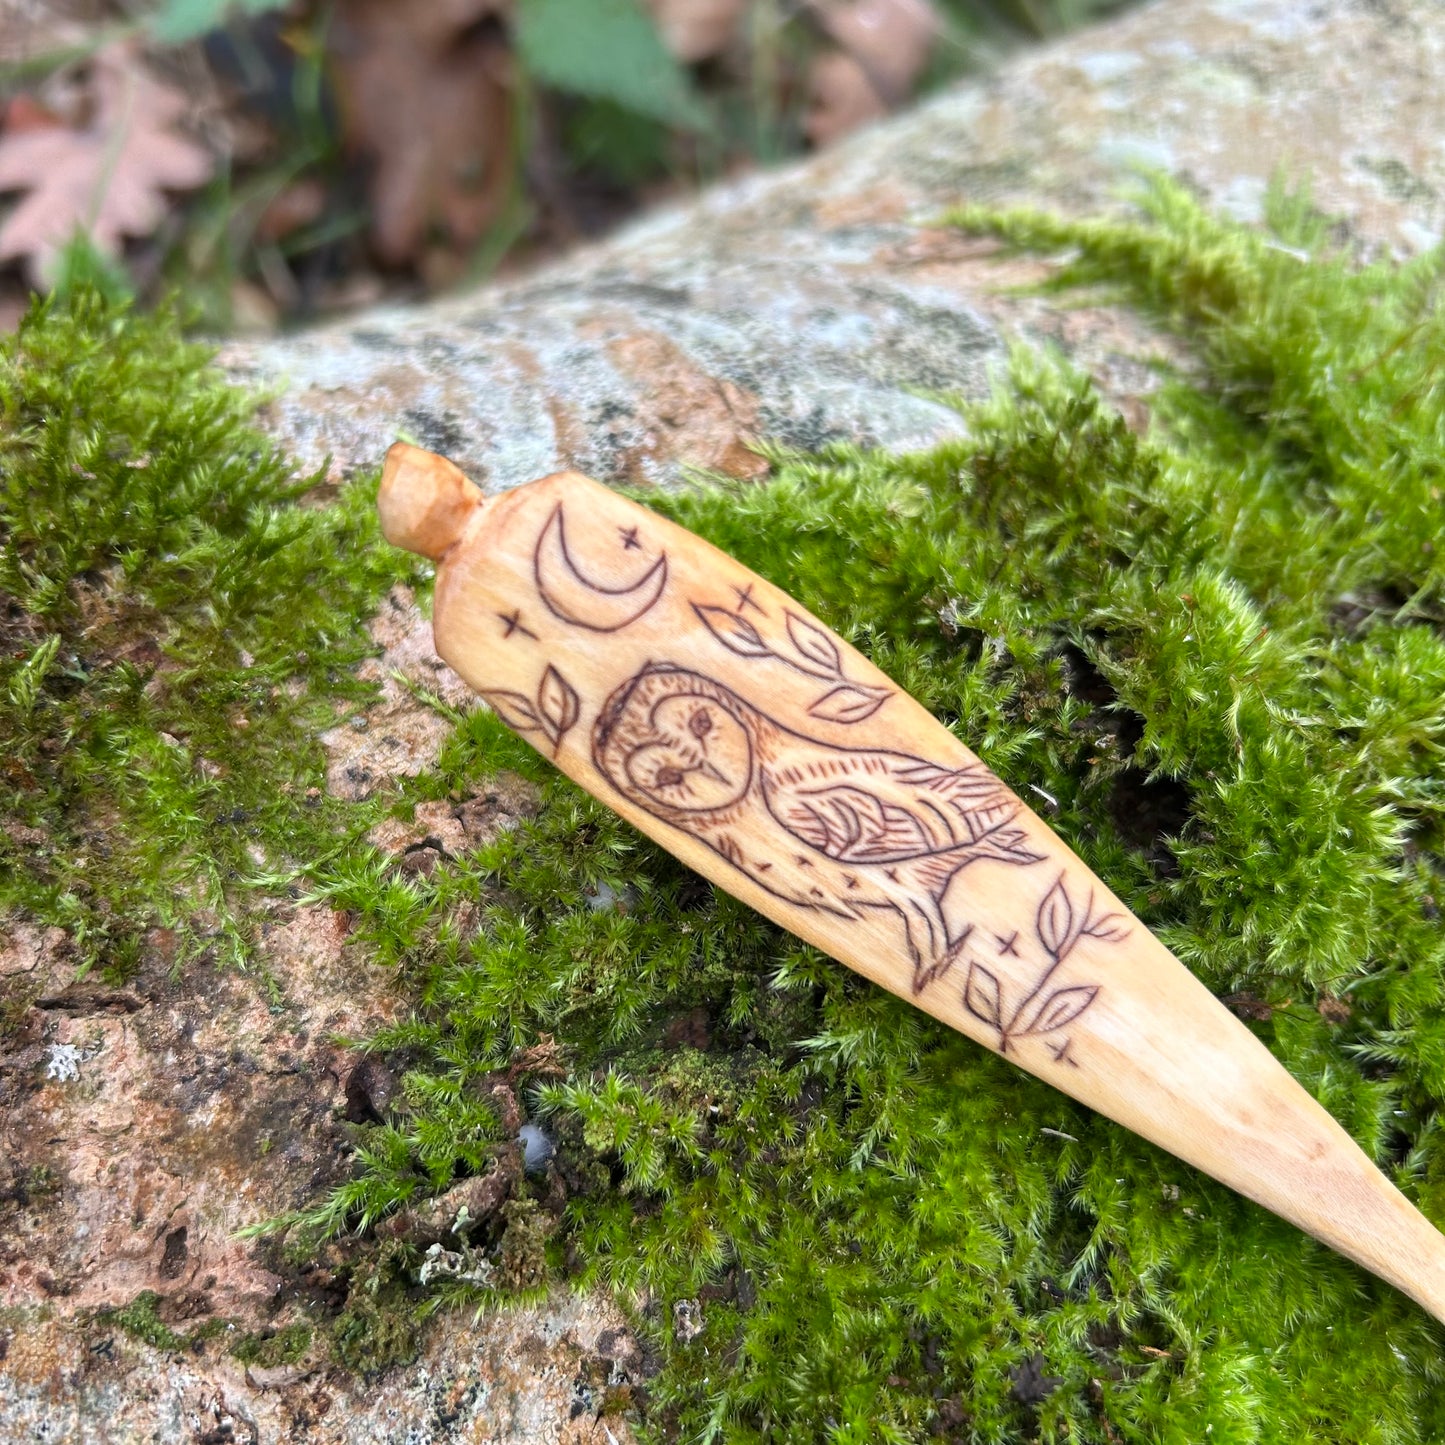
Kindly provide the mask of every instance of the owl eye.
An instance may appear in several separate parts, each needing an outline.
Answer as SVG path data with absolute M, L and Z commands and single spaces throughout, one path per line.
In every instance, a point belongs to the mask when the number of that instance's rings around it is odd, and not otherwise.
M 700 740 L 704 739 L 711 731 L 713 727 L 713 720 L 710 713 L 704 709 L 694 714 L 689 723 L 689 730 Z
M 654 776 L 654 786 L 662 788 L 676 787 L 683 784 L 685 780 L 685 775 L 680 769 L 673 767 L 665 767 L 657 771 Z

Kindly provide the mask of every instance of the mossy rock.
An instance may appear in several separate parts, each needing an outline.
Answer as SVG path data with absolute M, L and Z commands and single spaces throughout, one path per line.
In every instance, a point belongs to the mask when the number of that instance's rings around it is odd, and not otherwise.
M 209 367 L 210 351 L 182 340 L 173 318 L 138 316 L 84 293 L 70 305 L 40 305 L 0 347 L 0 809 L 0 905 L 67 929 L 82 973 L 95 966 L 113 983 L 132 974 L 148 946 L 181 965 L 203 953 L 239 964 L 253 955 L 237 885 L 299 871 L 353 821 L 321 788 L 319 728 L 375 692 L 349 672 L 371 646 L 359 625 L 386 586 L 412 570 L 378 543 L 369 485 L 360 478 L 329 508 L 299 505 L 323 478 L 301 474 L 253 424 L 256 400 L 228 385 Z
M 313 1332 L 312 1327 L 303 1321 L 298 1321 L 271 1332 L 261 1331 L 245 1335 L 231 1346 L 229 1354 L 243 1365 L 271 1369 L 298 1364 L 306 1356 L 312 1344 Z
M 454 714 L 438 765 L 407 786 L 404 805 L 449 798 L 504 770 L 533 780 L 543 806 L 512 830 L 409 876 L 363 835 L 391 802 L 306 804 L 320 770 L 314 732 L 351 698 L 364 619 L 405 564 L 376 547 L 364 482 L 327 507 L 296 506 L 304 487 L 258 439 L 235 451 L 246 410 L 165 327 L 86 303 L 33 315 L 4 358 L 6 658 L 0 666 L 7 819 L 56 843 L 39 861 L 11 841 L 0 903 L 73 933 L 82 957 L 122 976 L 153 928 L 193 929 L 245 964 L 253 900 L 295 883 L 354 919 L 361 946 L 398 965 L 408 1016 L 369 1041 L 398 1085 L 355 1133 L 355 1177 L 289 1216 L 290 1244 L 374 1227 L 490 1166 L 523 1108 L 554 1135 L 556 1160 L 458 1243 L 503 1269 L 420 1285 L 407 1243 L 368 1244 L 327 1327 L 340 1362 L 365 1372 L 410 1356 L 421 1316 L 448 1304 L 490 1305 L 544 1277 L 615 1289 L 656 1356 L 623 1384 L 641 1429 L 659 1439 L 1429 1441 L 1445 1430 L 1440 1329 L 1400 1296 L 1274 1218 L 837 967 L 698 880 L 564 780 L 484 711 Z M 956 226 L 1075 257 L 1060 284 L 1109 288 L 1188 340 L 1195 365 L 1159 390 L 1146 439 L 1059 363 L 1021 354 L 991 403 L 960 407 L 964 437 L 905 457 L 848 448 L 773 452 L 768 482 L 646 498 L 795 593 L 969 741 L 1251 1027 L 1431 1217 L 1445 1222 L 1442 872 L 1445 868 L 1445 415 L 1439 259 L 1361 267 L 1331 251 L 1329 225 L 1302 196 L 1274 195 L 1269 236 L 1214 219 L 1178 188 L 1159 186 L 1136 221 L 1066 222 L 1035 213 L 959 213 Z M 259 848 L 288 862 L 259 864 L 222 816 L 240 808 Z M 170 736 L 224 769 L 216 776 L 173 762 Z M 117 840 L 99 868 L 79 851 L 98 830 Z M 138 635 L 156 637 L 156 658 L 121 656 Z

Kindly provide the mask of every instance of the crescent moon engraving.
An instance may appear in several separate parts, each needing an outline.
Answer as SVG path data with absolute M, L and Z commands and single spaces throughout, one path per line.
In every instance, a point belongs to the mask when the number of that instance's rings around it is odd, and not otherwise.
M 588 579 L 577 567 L 568 549 L 564 526 L 563 503 L 558 503 L 539 536 L 534 553 L 534 573 L 539 596 L 548 610 L 563 621 L 598 632 L 613 632 L 629 625 L 647 612 L 659 599 L 667 582 L 667 556 L 663 552 L 638 580 L 624 587 L 609 587 Z

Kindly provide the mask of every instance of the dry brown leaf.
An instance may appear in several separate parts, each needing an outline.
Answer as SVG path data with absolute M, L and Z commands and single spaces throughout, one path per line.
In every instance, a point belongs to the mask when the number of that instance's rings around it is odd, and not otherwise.
M 41 286 L 51 280 L 58 253 L 77 231 L 85 231 L 98 251 L 117 255 L 125 237 L 143 237 L 153 232 L 167 213 L 166 191 L 193 189 L 212 175 L 215 163 L 207 150 L 171 129 L 187 110 L 186 98 L 151 75 L 132 43 L 118 41 L 97 53 L 90 64 L 95 113 L 86 127 L 43 126 L 0 135 L 0 191 L 26 192 L 0 226 L 0 260 L 24 259 L 31 279 Z
M 664 43 L 672 54 L 683 64 L 694 64 L 711 58 L 727 48 L 737 33 L 747 9 L 747 0 L 647 0 Z
M 809 78 L 809 105 L 804 124 L 806 135 L 815 146 L 827 146 L 852 131 L 887 114 L 888 108 L 859 61 L 843 51 L 828 51 L 817 56 L 812 63 Z
M 433 227 L 444 229 L 454 247 L 465 248 L 477 240 L 504 203 L 510 176 L 512 139 L 511 60 L 503 35 L 482 23 L 509 14 L 509 0 L 342 0 L 336 11 L 334 67 L 348 145 L 373 163 L 370 191 L 374 250 L 390 265 L 410 264 L 423 252 Z
M 825 32 L 859 64 L 882 102 L 891 109 L 903 101 L 924 69 L 930 51 L 941 30 L 941 18 L 932 0 L 852 0 L 846 4 L 818 5 L 814 10 Z

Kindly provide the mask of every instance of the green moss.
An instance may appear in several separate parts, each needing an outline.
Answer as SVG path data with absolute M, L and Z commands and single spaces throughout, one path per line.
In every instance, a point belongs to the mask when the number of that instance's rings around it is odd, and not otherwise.
M 352 1276 L 347 1301 L 330 1325 L 330 1344 L 336 1360 L 346 1368 L 364 1375 L 415 1360 L 420 1347 L 419 1308 L 409 1288 L 414 1259 L 406 1248 L 388 1244 Z
M 6 754 L 24 763 L 5 807 L 64 839 L 4 896 L 94 941 L 87 955 L 121 965 L 132 917 L 200 932 L 198 908 L 227 908 L 244 953 L 244 881 L 273 885 L 205 808 L 256 806 L 258 844 L 307 863 L 314 893 L 355 915 L 360 944 L 400 968 L 416 1009 L 374 1039 L 404 1080 L 388 1122 L 359 1128 L 355 1178 L 286 1224 L 354 1232 L 488 1168 L 506 1135 L 494 1090 L 500 1069 L 557 1142 L 556 1169 L 468 1235 L 499 1283 L 417 1285 L 418 1251 L 396 1243 L 364 1250 L 329 1336 L 340 1362 L 367 1371 L 413 1357 L 428 1308 L 566 1276 L 616 1288 L 657 1352 L 641 1425 L 656 1439 L 1424 1443 L 1445 1435 L 1441 1331 L 1399 1295 L 1293 1229 L 841 969 L 704 884 L 566 781 L 487 713 L 461 717 L 439 763 L 405 798 L 461 795 L 504 768 L 538 783 L 541 813 L 473 855 L 406 880 L 355 838 L 368 810 L 297 805 L 296 787 L 320 776 L 313 731 L 345 693 L 375 595 L 391 578 L 358 487 L 330 509 L 297 508 L 282 463 L 253 438 L 245 467 L 228 463 L 248 406 L 181 357 L 171 333 L 94 310 L 37 316 L 9 355 L 10 448 L 57 506 L 93 473 L 104 529 L 53 536 L 20 492 L 5 491 Z M 1176 189 L 1156 189 L 1137 220 L 1066 223 L 1031 214 L 960 213 L 956 223 L 1071 256 L 1063 282 L 1113 289 L 1185 337 L 1193 365 L 1164 378 L 1143 440 L 1064 367 L 1021 355 L 990 405 L 967 408 L 969 438 L 915 456 L 779 454 L 769 484 L 650 499 L 785 587 L 851 637 L 1016 786 L 1332 1111 L 1428 1215 L 1445 1222 L 1445 930 L 1445 477 L 1439 260 L 1358 268 L 1328 251 L 1329 228 L 1301 199 L 1275 195 L 1270 236 L 1215 221 Z M 152 812 L 144 767 L 179 718 L 229 774 L 163 773 L 171 801 Z M 210 450 L 143 439 L 202 395 L 221 411 Z M 157 629 L 180 666 L 131 680 L 112 642 Z M 172 515 L 142 479 L 173 452 L 196 490 Z M 132 421 L 91 423 L 59 360 L 80 345 L 93 410 Z M 108 816 L 130 820 L 110 861 L 77 850 Z M 233 608 L 227 590 L 254 542 L 265 582 Z M 265 553 L 274 519 L 332 544 Z M 243 691 L 263 657 L 279 696 Z M 72 734 L 85 744 L 71 760 L 41 746 Z M 143 487 L 132 511 L 112 507 L 111 488 Z M 252 508 L 226 514 L 226 497 L 259 485 Z
M 162 1299 L 154 1291 L 143 1291 L 124 1307 L 99 1310 L 94 1316 L 96 1323 L 118 1328 L 133 1338 L 155 1349 L 175 1353 L 197 1349 L 206 1341 L 230 1328 L 230 1321 L 220 1317 L 209 1317 L 187 1334 L 174 1330 L 161 1319 L 158 1311 Z
M 568 1202 L 553 1266 L 655 1303 L 637 1321 L 661 1354 L 645 1415 L 657 1439 L 1424 1442 L 1445 1429 L 1440 1329 L 1400 1296 L 1290 1227 L 840 969 L 695 879 L 480 715 L 462 721 L 430 786 L 445 791 L 507 766 L 539 780 L 540 816 L 471 859 L 403 889 L 364 871 L 333 879 L 333 898 L 359 911 L 383 955 L 405 959 L 418 1011 L 371 1042 L 407 1061 L 407 1106 L 391 1125 L 364 1130 L 358 1177 L 306 1216 L 320 1230 L 357 1227 L 482 1166 L 497 1134 L 479 1084 L 549 1034 L 566 1069 L 523 1090 L 556 1136 Z M 1271 237 L 1213 220 L 1176 189 L 1156 189 L 1139 221 L 1087 223 L 965 212 L 957 223 L 1074 256 L 1067 282 L 1115 287 L 1190 341 L 1195 369 L 1164 380 L 1145 441 L 1062 366 L 1021 356 L 991 405 L 967 408 L 969 437 L 921 455 L 780 455 L 770 483 L 650 500 L 785 587 L 852 638 L 1016 786 L 1214 990 L 1239 1000 L 1261 1038 L 1426 1211 L 1445 1222 L 1445 938 L 1438 919 L 1445 855 L 1445 602 L 1439 260 L 1358 269 L 1326 250 L 1327 226 L 1298 198 L 1274 197 Z M 461 900 L 484 904 L 479 931 L 452 923 Z M 592 907 L 604 884 L 625 907 Z
M 150 1291 L 144 1291 L 126 1306 L 113 1310 L 105 1310 L 98 1313 L 97 1320 L 105 1324 L 113 1324 L 132 1337 L 157 1349 L 175 1352 L 183 1350 L 188 1342 L 186 1337 L 173 1330 L 159 1319 L 156 1311 L 160 1296 Z
M 245 1335 L 230 1348 L 229 1354 L 243 1365 L 271 1368 L 294 1364 L 304 1358 L 311 1346 L 313 1335 L 312 1327 L 304 1322 L 295 1322 L 276 1331 L 261 1331 Z
M 547 1241 L 556 1229 L 556 1220 L 532 1198 L 515 1197 L 503 1206 L 502 1214 L 505 1225 L 497 1248 L 498 1276 L 503 1287 L 513 1291 L 522 1291 L 542 1284 L 548 1277 Z
M 317 730 L 343 701 L 367 695 L 347 670 L 369 647 L 361 620 L 390 580 L 411 570 L 398 554 L 377 545 L 370 478 L 353 482 L 329 508 L 302 502 L 322 478 L 300 476 L 250 422 L 257 403 L 211 371 L 208 351 L 182 342 L 173 318 L 140 316 L 81 292 L 70 305 L 37 305 L 15 334 L 0 340 L 0 760 L 0 905 L 67 928 L 84 967 L 99 963 L 113 977 L 131 971 L 147 945 L 181 962 L 204 949 L 227 960 L 247 957 L 250 939 L 237 891 L 259 876 L 280 875 L 326 850 L 346 823 L 341 809 L 315 790 L 324 779 Z

